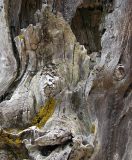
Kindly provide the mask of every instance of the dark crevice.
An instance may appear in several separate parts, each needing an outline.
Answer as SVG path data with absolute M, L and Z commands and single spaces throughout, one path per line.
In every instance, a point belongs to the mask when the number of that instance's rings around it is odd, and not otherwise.
M 35 12 L 39 9 L 41 9 L 42 5 L 42 0 L 11 0 L 9 3 L 9 16 L 8 16 L 11 35 L 12 40 L 13 44 L 13 47 L 15 54 L 18 54 L 15 46 L 14 38 L 19 34 L 21 29 L 25 28 L 30 24 L 31 24 L 35 25 L 35 21 L 34 16 Z M 18 60 L 18 55 L 15 55 L 16 58 L 17 56 L 17 62 Z
M 101 34 L 99 30 L 99 28 L 101 21 L 102 13 L 102 9 L 95 9 L 82 8 L 78 8 L 76 12 L 75 17 L 73 18 L 71 26 L 72 30 L 80 44 L 84 45 L 88 52 L 88 54 L 92 53 L 93 52 L 97 52 L 101 50 Z
M 42 0 L 11 0 L 9 5 L 9 22 L 11 27 L 11 31 L 14 39 L 15 35 L 16 36 L 20 33 L 20 29 L 26 28 L 29 24 L 35 24 L 35 21 L 34 16 L 35 12 L 39 9 L 41 9 L 42 5 Z
M 35 24 L 34 15 L 36 11 L 37 10 L 41 8 L 42 4 L 41 0 L 23 0 L 22 3 L 21 9 L 19 17 L 20 28 L 24 28 L 28 26 L 30 24 Z
M 39 147 L 39 151 L 40 151 L 42 156 L 49 156 L 52 152 L 58 148 L 61 148 L 59 147 L 63 148 L 67 145 L 73 146 L 72 145 L 72 140 L 73 139 L 69 140 L 64 143 L 57 145 L 52 145 Z
M 55 146 L 50 146 L 40 147 L 39 149 L 43 157 L 44 156 L 49 156 L 53 150 L 54 151 L 57 147 L 58 149 L 59 145 L 53 145 Z
M 103 28 L 101 32 L 101 36 L 102 35 L 105 33 L 106 29 L 107 28 Z
M 129 97 L 127 96 L 131 93 L 129 92 L 132 92 L 132 82 L 128 87 L 126 91 L 125 90 L 124 98 Z
M 84 45 L 88 52 L 88 54 L 91 54 L 93 52 L 98 52 L 102 49 L 101 46 L 101 38 L 103 34 L 104 34 L 106 30 L 103 25 L 105 16 L 113 5 L 113 1 L 112 0 L 106 1 L 100 0 L 90 1 L 88 2 L 84 0 L 84 3 L 83 3 L 77 8 L 76 13 L 73 18 L 71 24 L 71 28 L 76 37 L 78 42 L 80 42 L 81 45 Z
M 10 29 L 11 33 L 10 31 L 11 35 L 12 45 L 14 56 L 16 60 L 17 66 L 17 76 L 15 77 L 18 77 L 20 72 L 20 61 L 19 54 L 17 48 L 15 44 L 13 32 L 11 27 Z
M 11 92 L 7 92 L 3 94 L 0 98 L 0 104 L 2 101 L 9 100 L 11 97 L 12 93 Z

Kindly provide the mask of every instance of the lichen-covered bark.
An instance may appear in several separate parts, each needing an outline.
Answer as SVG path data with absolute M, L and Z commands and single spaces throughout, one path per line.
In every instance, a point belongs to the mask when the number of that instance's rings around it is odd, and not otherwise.
M 0 33 L 6 35 L 1 37 L 0 50 L 1 65 L 0 80 L 0 96 L 2 94 L 0 106 L 0 123 L 1 127 L 0 136 L 0 158 L 7 160 L 10 158 L 14 160 L 24 159 L 43 160 L 102 160 L 132 160 L 132 138 L 131 134 L 132 126 L 132 118 L 131 114 L 132 98 L 131 86 L 132 78 L 132 66 L 131 45 L 132 41 L 131 37 L 132 33 L 131 22 L 131 0 L 127 0 L 121 1 L 117 0 L 113 1 L 82 1 L 77 0 L 51 1 L 43 1 L 43 6 L 41 10 L 36 10 L 41 8 L 42 1 L 29 1 L 26 9 L 22 10 L 26 3 L 24 0 L 19 3 L 19 7 L 12 13 L 13 6 L 17 6 L 15 1 L 11 2 L 5 1 L 0 2 L 1 8 L 0 15 L 1 23 Z M 81 26 L 76 23 L 81 20 L 77 19 L 76 12 L 78 8 L 82 10 L 86 8 L 87 12 L 95 9 L 100 10 L 100 17 L 96 14 L 91 16 L 91 21 L 88 17 L 88 23 L 81 31 L 70 26 L 73 18 L 74 25 Z M 84 46 L 78 43 L 77 39 L 82 43 L 84 29 L 90 33 L 85 40 L 89 44 L 95 45 L 94 49 L 87 52 Z M 93 32 L 92 23 L 95 23 L 96 29 L 94 34 Z M 80 32 L 81 36 L 81 40 L 75 37 Z M 9 3 L 11 6 L 8 13 L 8 7 Z M 100 43 L 101 47 L 97 47 L 98 43 Z M 80 23 L 87 20 L 82 19 Z M 10 88 L 12 93 L 8 92 Z M 22 152 L 18 151 L 20 147 Z M 28 12 L 26 16 L 25 11 Z

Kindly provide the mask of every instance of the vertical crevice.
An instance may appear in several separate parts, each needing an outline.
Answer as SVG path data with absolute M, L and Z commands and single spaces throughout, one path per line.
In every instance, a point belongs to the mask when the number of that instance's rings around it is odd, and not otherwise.
M 71 26 L 72 30 L 80 44 L 84 45 L 88 52 L 88 54 L 91 54 L 93 52 L 97 52 L 101 50 L 101 34 L 99 30 L 100 22 L 101 24 L 102 12 L 103 12 L 101 7 L 99 8 L 85 8 L 81 7 L 83 8 L 78 8 L 76 12 L 75 16 L 72 20 Z
M 14 38 L 19 34 L 21 29 L 26 27 L 30 24 L 35 24 L 34 15 L 35 12 L 39 9 L 41 9 L 42 4 L 42 0 L 13 0 L 9 1 L 8 19 L 10 34 L 12 45 L 13 53 L 16 60 L 17 66 L 17 72 L 16 79 L 11 85 L 8 89 L 6 93 L 0 97 L 0 102 L 4 101 L 5 100 L 9 100 L 11 97 L 20 80 L 17 80 L 17 79 L 19 76 L 20 75 L 21 63 L 19 55 L 17 48 L 15 44 Z
M 91 1 L 87 2 L 85 1 L 78 7 L 74 16 L 72 19 L 71 26 L 71 28 L 76 37 L 78 42 L 80 42 L 80 44 L 84 45 L 88 52 L 88 54 L 91 54 L 93 52 L 100 52 L 102 48 L 101 47 L 101 38 L 105 31 L 105 28 L 103 27 L 104 19 L 105 15 L 112 10 L 113 1 L 111 0 L 106 0 L 108 1 L 99 0 L 101 1 L 95 0 L 97 1 Z

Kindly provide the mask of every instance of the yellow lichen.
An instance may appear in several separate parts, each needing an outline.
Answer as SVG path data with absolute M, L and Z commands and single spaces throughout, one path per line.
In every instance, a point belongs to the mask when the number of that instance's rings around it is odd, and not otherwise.
M 15 138 L 15 143 L 16 145 L 20 145 L 22 142 L 18 137 L 16 140 Z
M 43 126 L 44 126 L 44 125 L 47 121 L 52 115 L 54 112 L 56 103 L 54 98 L 53 97 L 49 98 L 50 99 L 46 102 L 45 106 L 41 107 L 41 108 L 38 113 L 35 117 L 32 122 L 33 122 L 33 124 L 40 128 Z
M 22 140 L 16 137 L 17 138 L 10 136 L 12 135 L 7 134 L 3 132 L 1 132 L 0 137 L 0 143 L 1 141 L 0 146 L 1 146 L 5 144 L 11 146 L 20 147 L 21 143 L 22 145 Z
M 28 158 L 28 154 L 26 149 L 20 138 L 14 135 L 3 130 L 1 130 L 0 133 L 0 149 L 8 149 L 9 154 L 8 155 L 8 159 L 11 160 L 15 158 L 13 158 L 14 156 L 20 159 L 24 159 Z
M 22 34 L 18 36 L 20 40 L 23 40 L 24 38 L 24 34 L 23 36 Z
M 92 124 L 90 130 L 90 132 L 94 134 L 96 129 L 96 128 L 95 124 Z

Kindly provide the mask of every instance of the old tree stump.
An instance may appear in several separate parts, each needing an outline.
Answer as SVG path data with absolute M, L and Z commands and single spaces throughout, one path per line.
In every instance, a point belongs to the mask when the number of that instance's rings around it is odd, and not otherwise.
M 37 160 L 132 160 L 132 53 L 132 0 L 9 0 L 0 0 L 0 160 L 22 160 L 26 159 Z

